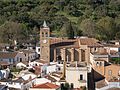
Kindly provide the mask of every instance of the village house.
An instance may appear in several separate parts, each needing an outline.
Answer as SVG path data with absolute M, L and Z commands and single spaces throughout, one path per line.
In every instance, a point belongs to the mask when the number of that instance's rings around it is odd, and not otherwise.
M 4 69 L 1 69 L 0 72 L 0 80 L 3 79 L 8 79 L 10 74 L 10 69 L 8 68 Z
M 38 57 L 37 53 L 32 49 L 22 49 L 24 50 L 20 50 L 20 52 L 24 53 L 25 57 L 25 61 L 29 61 L 27 62 L 34 60 Z
M 84 63 L 78 63 L 80 64 L 77 63 L 75 64 L 71 64 L 70 66 L 66 67 L 66 83 L 67 81 L 70 85 L 72 83 L 75 89 L 76 88 L 80 88 L 82 86 L 88 87 L 87 83 L 88 85 L 88 72 L 92 72 L 88 70 L 89 66 L 88 68 Z M 74 72 L 74 77 L 73 75 Z M 70 77 L 73 76 L 72 78 Z
M 0 61 L 8 62 L 9 64 L 14 65 L 18 63 L 19 62 L 25 61 L 25 55 L 21 52 L 9 52 L 5 51 L 7 52 L 0 52 Z
M 22 76 L 20 77 L 18 77 L 14 79 L 4 79 L 0 80 L 0 83 L 3 85 L 5 85 L 9 87 L 9 88 L 13 88 L 13 90 L 15 89 L 20 90 L 27 90 L 31 87 L 32 87 L 33 84 L 34 86 L 36 75 L 32 73 L 25 73 L 27 74 L 24 73 L 20 75 Z
M 107 54 L 103 55 L 100 56 L 102 57 L 97 58 L 92 58 L 94 59 L 90 61 L 92 61 L 91 65 L 92 63 L 92 67 L 94 71 L 93 72 L 95 82 L 96 86 L 96 90 L 105 90 L 111 88 L 116 87 L 120 88 L 119 84 L 120 80 L 120 65 L 118 64 L 110 63 L 109 61 L 109 57 L 104 56 Z
M 40 43 L 39 41 L 36 45 L 35 50 L 38 55 L 38 59 L 40 56 Z

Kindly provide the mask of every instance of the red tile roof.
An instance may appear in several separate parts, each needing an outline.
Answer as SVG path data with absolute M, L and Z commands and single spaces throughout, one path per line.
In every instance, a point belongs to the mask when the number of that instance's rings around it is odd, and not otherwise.
M 66 47 L 70 47 L 71 49 L 71 47 L 75 48 L 79 48 L 80 47 L 79 44 L 78 39 L 74 39 L 60 38 L 51 38 L 50 40 L 50 44 L 53 46 L 61 48 Z
M 23 49 L 19 51 L 22 52 L 26 54 L 31 53 L 35 53 L 35 51 L 33 50 L 32 50 Z
M 110 54 L 113 55 L 118 55 L 118 52 L 114 50 L 110 50 Z
M 86 45 L 92 47 L 90 46 L 94 47 L 92 46 L 99 47 L 104 46 L 100 44 L 97 42 L 99 41 L 93 38 L 78 38 L 74 39 L 60 38 L 50 38 L 50 45 L 61 48 L 65 47 L 76 48 L 80 48 L 80 45 Z
M 16 56 L 18 52 L 0 52 L 0 58 L 4 58 L 2 59 L 7 58 L 15 58 L 15 56 Z
M 38 62 L 44 64 L 48 64 L 48 62 L 44 60 L 38 60 Z
M 46 78 L 52 82 L 56 82 L 57 80 L 49 75 L 46 75 L 45 78 Z
M 10 64 L 10 63 L 5 61 L 0 61 L 0 65 L 5 66 L 11 65 Z
M 59 86 L 51 83 L 46 82 L 48 83 L 46 83 L 33 86 L 33 88 L 38 88 L 51 89 L 55 89 L 59 88 Z
M 104 78 L 103 80 L 101 80 L 97 82 L 96 81 L 96 86 L 97 88 L 101 88 L 107 86 L 108 85 L 105 80 Z
M 93 46 L 98 46 L 96 47 L 100 46 L 104 46 L 100 44 L 97 42 L 99 41 L 93 38 L 81 38 L 79 39 L 80 41 L 81 46 L 82 45 Z

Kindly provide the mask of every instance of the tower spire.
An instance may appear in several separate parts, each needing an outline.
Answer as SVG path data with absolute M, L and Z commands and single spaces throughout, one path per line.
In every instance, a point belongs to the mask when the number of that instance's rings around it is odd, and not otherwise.
M 44 19 L 43 26 L 44 28 L 48 27 L 46 21 Z

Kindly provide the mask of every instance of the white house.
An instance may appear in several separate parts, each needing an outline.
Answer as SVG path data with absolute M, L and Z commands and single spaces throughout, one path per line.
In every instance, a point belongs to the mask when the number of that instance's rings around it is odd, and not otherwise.
M 13 80 L 11 80 L 5 79 L 0 81 L 1 85 L 6 85 L 10 88 L 14 88 L 20 90 L 27 90 L 34 85 L 35 80 L 36 76 L 37 75 L 31 74 L 25 74 L 27 75 L 23 75 L 22 77 L 17 78 Z
M 0 71 L 0 79 L 8 79 L 10 71 L 8 67 L 7 69 L 1 70 Z
M 55 63 L 51 63 L 49 64 L 41 62 L 35 61 L 31 62 L 29 62 L 29 67 L 27 68 L 32 68 L 34 66 L 39 66 L 41 69 L 41 76 L 43 76 L 50 73 L 55 72 L 59 69 L 58 68 L 56 64 Z
M 10 62 L 8 63 L 13 64 L 17 64 L 19 62 L 25 61 L 25 55 L 21 52 L 0 52 L 0 61 Z
M 40 54 L 40 46 L 36 46 L 36 51 L 39 56 Z
M 80 88 L 80 86 L 86 86 L 87 88 L 87 81 L 88 81 L 87 77 L 88 71 L 88 67 L 83 65 L 79 65 L 77 64 L 75 65 L 71 65 L 68 67 L 66 67 L 66 82 L 70 83 L 69 84 L 73 83 L 74 84 L 74 88 Z
M 58 71 L 57 70 L 56 64 L 50 64 L 52 65 L 48 65 L 46 68 L 46 73 L 48 74 L 54 72 Z
M 20 50 L 23 54 L 24 52 L 25 58 L 26 61 L 30 61 L 35 60 L 38 56 L 36 52 L 34 50 L 24 49 L 25 50 Z

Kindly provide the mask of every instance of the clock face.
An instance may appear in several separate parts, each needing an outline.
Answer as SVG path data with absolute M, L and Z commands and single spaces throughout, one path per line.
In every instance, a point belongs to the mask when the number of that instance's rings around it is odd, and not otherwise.
M 47 43 L 47 40 L 43 40 L 43 43 Z

